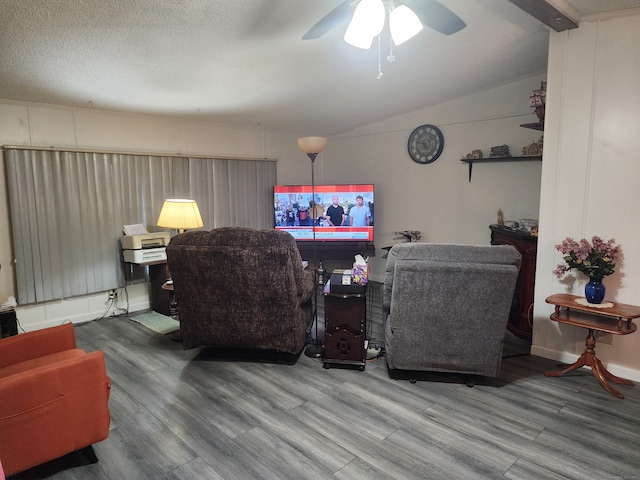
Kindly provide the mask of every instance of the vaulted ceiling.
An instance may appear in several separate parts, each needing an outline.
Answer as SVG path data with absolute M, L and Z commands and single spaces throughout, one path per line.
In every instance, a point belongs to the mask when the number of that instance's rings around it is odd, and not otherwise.
M 1 0 L 0 5 L 0 98 L 78 107 L 180 117 L 301 134 L 331 135 L 396 114 L 447 101 L 546 70 L 549 30 L 545 25 L 507 0 L 439 0 L 468 25 L 449 37 L 426 27 L 418 36 L 393 49 L 394 63 L 387 62 L 390 44 L 383 33 L 380 53 L 376 47 L 366 51 L 347 45 L 342 38 L 347 24 L 340 25 L 317 40 L 300 39 L 321 18 L 344 0 L 90 0 Z M 640 6 L 640 0 L 568 0 L 567 5 L 580 15 Z M 378 61 L 383 75 L 378 79 Z

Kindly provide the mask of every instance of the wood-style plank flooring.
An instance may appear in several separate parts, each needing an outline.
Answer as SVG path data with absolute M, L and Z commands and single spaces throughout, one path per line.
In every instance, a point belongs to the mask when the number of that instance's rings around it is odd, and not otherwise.
M 321 361 L 301 355 L 295 363 L 222 358 L 210 350 L 183 350 L 180 344 L 125 318 L 109 318 L 76 327 L 79 346 L 88 350 L 103 349 L 113 385 L 109 403 L 112 419 L 109 438 L 93 446 L 100 462 L 89 465 L 78 452 L 15 476 L 11 479 L 227 479 L 347 479 L 640 479 L 640 387 L 619 386 L 626 398 L 621 401 L 605 391 L 586 368 L 561 378 L 546 378 L 542 372 L 556 368 L 556 362 L 524 354 L 529 346 L 507 334 L 501 374 L 497 379 L 479 379 L 473 388 L 466 387 L 464 378 L 455 375 L 423 374 L 417 383 L 390 378 L 383 358 L 368 363 L 364 372 L 341 368 L 323 369 Z M 373 343 L 382 339 L 379 285 L 370 290 L 369 313 Z

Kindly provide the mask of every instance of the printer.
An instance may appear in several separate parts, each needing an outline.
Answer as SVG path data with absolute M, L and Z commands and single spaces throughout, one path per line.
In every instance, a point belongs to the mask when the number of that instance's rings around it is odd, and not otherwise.
M 129 263 L 142 264 L 146 263 L 166 261 L 166 247 L 170 240 L 170 234 L 166 232 L 158 232 L 154 233 L 146 233 L 130 235 L 124 235 L 121 239 L 124 261 Z

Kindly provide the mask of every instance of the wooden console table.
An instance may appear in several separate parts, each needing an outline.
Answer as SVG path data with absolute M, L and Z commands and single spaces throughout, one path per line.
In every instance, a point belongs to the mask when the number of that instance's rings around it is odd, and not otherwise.
M 585 343 L 586 347 L 584 352 L 576 362 L 567 366 L 560 371 L 546 372 L 544 376 L 555 377 L 577 369 L 583 366 L 590 366 L 593 374 L 606 391 L 623 400 L 624 396 L 610 385 L 609 380 L 619 384 L 628 385 L 634 385 L 632 381 L 620 378 L 610 373 L 596 356 L 595 351 L 596 340 L 594 335 L 595 331 L 619 335 L 626 335 L 635 332 L 637 327 L 632 321 L 640 316 L 640 307 L 632 305 L 613 303 L 612 307 L 602 308 L 580 304 L 575 301 L 584 297 L 565 294 L 556 294 L 548 297 L 545 302 L 555 305 L 555 310 L 549 319 L 562 323 L 588 329 L 588 333 Z

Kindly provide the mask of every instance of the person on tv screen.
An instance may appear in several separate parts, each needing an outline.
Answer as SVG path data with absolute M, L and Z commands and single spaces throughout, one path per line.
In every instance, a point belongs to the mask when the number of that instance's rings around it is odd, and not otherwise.
M 356 198 L 356 206 L 352 207 L 349 211 L 349 222 L 350 226 L 369 226 L 370 224 L 371 214 L 368 206 L 364 206 L 363 203 L 364 199 L 360 194 Z
M 326 213 L 330 226 L 340 226 L 344 225 L 345 218 L 346 216 L 343 207 L 339 205 L 339 200 L 337 195 L 332 196 L 332 204 L 327 208 Z
M 302 205 L 298 207 L 297 215 L 298 217 L 298 221 L 300 226 L 310 226 L 311 224 L 309 207 Z
M 296 215 L 291 205 L 289 204 L 286 209 L 285 211 L 285 215 L 284 215 L 287 227 L 288 226 L 294 226 L 295 224 Z

